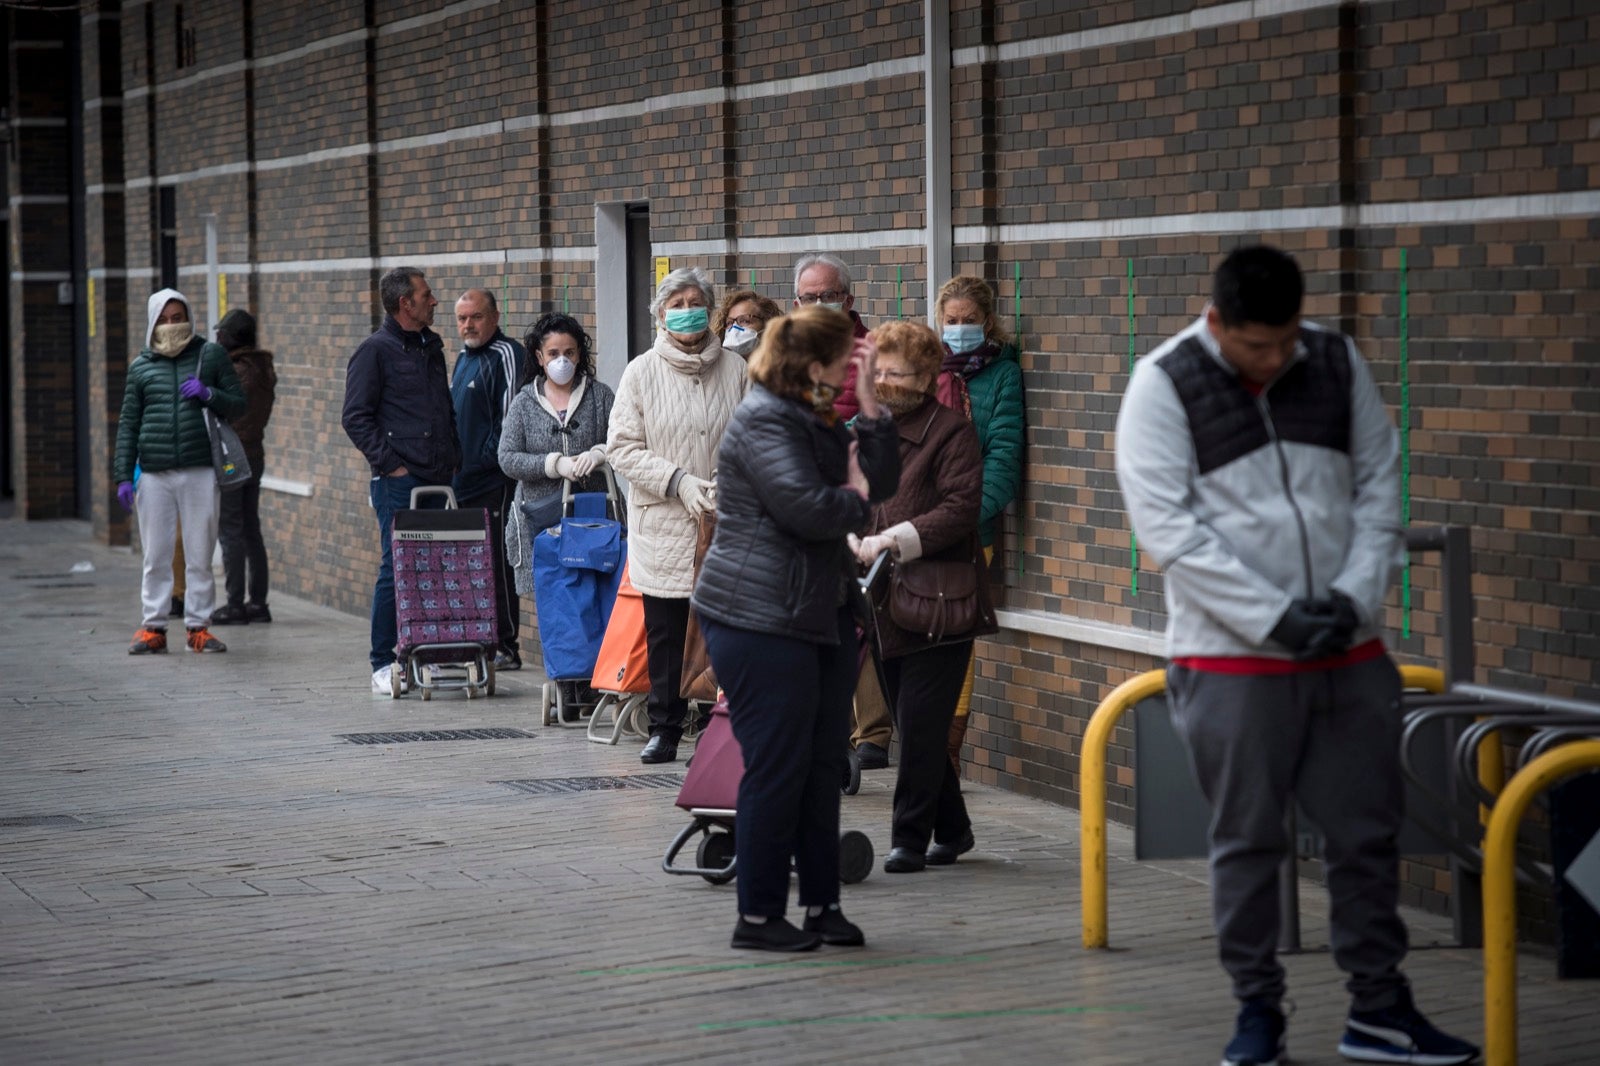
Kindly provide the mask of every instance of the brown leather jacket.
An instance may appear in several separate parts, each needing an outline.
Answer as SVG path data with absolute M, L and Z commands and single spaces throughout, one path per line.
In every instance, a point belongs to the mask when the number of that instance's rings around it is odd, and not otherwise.
M 231 420 L 230 424 L 238 435 L 254 470 L 259 474 L 264 460 L 264 432 L 274 404 L 276 379 L 271 352 L 253 348 L 242 348 L 229 352 L 235 371 L 245 390 L 246 410 Z
M 897 494 L 874 508 L 869 533 L 888 532 L 901 523 L 910 523 L 915 537 L 897 536 L 902 558 L 972 559 L 982 499 L 982 457 L 975 429 L 966 418 L 931 397 L 919 407 L 895 419 L 899 435 L 901 474 Z M 883 656 L 894 657 L 919 650 L 927 644 L 921 637 L 901 630 L 881 608 L 876 613 Z M 882 581 L 877 600 L 885 603 L 887 581 Z

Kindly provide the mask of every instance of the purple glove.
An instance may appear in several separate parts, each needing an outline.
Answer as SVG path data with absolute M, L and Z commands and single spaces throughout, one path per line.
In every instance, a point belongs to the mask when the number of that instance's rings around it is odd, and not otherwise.
M 133 483 L 129 481 L 124 481 L 118 484 L 117 493 L 117 499 L 126 511 L 132 511 L 134 505 L 135 491 Z
M 181 385 L 179 391 L 182 398 L 198 400 L 202 403 L 208 402 L 211 397 L 211 390 L 196 377 L 185 380 Z

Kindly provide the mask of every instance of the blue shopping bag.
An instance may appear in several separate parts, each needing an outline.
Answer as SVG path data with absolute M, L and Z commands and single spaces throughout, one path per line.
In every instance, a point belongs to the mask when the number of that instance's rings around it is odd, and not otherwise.
M 562 519 L 559 528 L 559 559 L 564 566 L 608 574 L 615 573 L 620 567 L 622 555 L 621 524 L 615 520 L 567 517 Z
M 591 677 L 616 598 L 622 569 L 610 573 L 564 565 L 559 557 L 564 539 L 556 526 L 534 537 L 533 556 L 536 615 L 547 677 L 556 680 Z M 619 554 L 626 550 L 619 544 Z

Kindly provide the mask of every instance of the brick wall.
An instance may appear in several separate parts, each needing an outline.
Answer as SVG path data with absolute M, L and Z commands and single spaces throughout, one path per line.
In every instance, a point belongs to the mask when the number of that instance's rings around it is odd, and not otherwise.
M 951 5 L 952 222 L 957 268 L 990 277 L 1022 345 L 1028 396 L 1027 487 L 1004 526 L 999 567 L 1003 605 L 1025 623 L 983 644 L 968 770 L 976 778 L 1071 804 L 1082 721 L 1113 684 L 1158 662 L 1139 650 L 1164 623 L 1159 573 L 1132 569 L 1128 527 L 1111 468 L 1114 420 L 1128 373 L 1130 260 L 1134 351 L 1142 355 L 1201 311 L 1211 268 L 1229 247 L 1263 238 L 1295 252 L 1308 274 L 1307 313 L 1353 333 L 1398 418 L 1406 383 L 1412 521 L 1472 524 L 1480 681 L 1600 699 L 1599 297 L 1600 18 L 1559 0 L 1332 3 L 1231 23 L 1230 7 L 1181 0 L 1053 5 L 956 0 Z M 268 434 L 268 474 L 310 487 L 310 497 L 269 491 L 263 507 L 283 588 L 362 613 L 376 556 L 363 464 L 337 425 L 346 356 L 374 324 L 376 270 L 410 258 L 423 262 L 444 306 L 465 286 L 486 284 L 505 296 L 505 328 L 519 336 L 540 310 L 563 305 L 590 325 L 623 309 L 595 307 L 595 205 L 647 200 L 653 241 L 673 257 L 788 302 L 793 258 L 808 243 L 840 249 L 855 273 L 858 308 L 870 319 L 926 315 L 925 204 L 920 2 L 450 4 L 394 0 L 366 9 L 357 3 L 252 5 L 256 240 L 249 272 L 230 276 L 230 303 L 251 305 L 279 362 L 279 408 Z M 188 2 L 197 65 L 171 70 L 170 3 L 131 6 L 120 22 L 124 83 L 146 85 L 146 22 L 154 27 L 155 99 L 132 99 L 121 115 L 123 167 L 129 176 L 124 247 L 130 268 L 153 265 L 148 203 L 159 176 L 244 162 L 244 39 L 232 5 Z M 203 262 L 201 215 L 216 213 L 225 246 L 247 247 L 249 184 L 241 173 L 179 179 L 180 259 L 191 270 Z M 1437 570 L 1420 558 L 1411 570 L 1409 616 L 1395 590 L 1389 617 L 1404 658 L 1435 662 L 1441 654 Z M 1059 616 L 1098 626 L 1103 641 L 1069 642 L 1028 621 Z M 147 276 L 130 280 L 123 330 L 142 331 Z M 1114 803 L 1132 802 L 1125 735 L 1117 737 Z M 1406 252 L 1406 373 L 1401 376 L 1400 252 Z M 160 169 L 147 157 L 152 114 Z M 352 664 L 365 637 L 352 623 Z

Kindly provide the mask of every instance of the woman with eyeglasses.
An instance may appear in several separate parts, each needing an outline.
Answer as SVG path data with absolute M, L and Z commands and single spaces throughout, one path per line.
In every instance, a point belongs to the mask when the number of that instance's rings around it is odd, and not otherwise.
M 987 282 L 978 277 L 962 275 L 951 278 L 940 289 L 936 298 L 937 320 L 941 325 L 944 350 L 942 369 L 965 382 L 970 417 L 977 432 L 983 463 L 979 535 L 986 562 L 992 562 L 1001 514 L 1021 490 L 1025 440 L 1025 400 L 1017 347 L 1007 342 L 994 309 L 994 294 Z M 958 766 L 968 722 L 976 666 L 973 659 L 969 664 L 948 739 L 949 756 Z
M 605 458 L 605 444 L 615 397 L 610 387 L 596 378 L 591 339 L 581 325 L 567 314 L 553 313 L 542 316 L 525 336 L 525 346 L 531 354 L 502 424 L 497 456 L 503 473 L 517 481 L 517 504 L 508 509 L 506 536 L 507 554 L 512 558 L 516 591 L 523 596 L 534 596 L 533 538 L 541 532 L 524 519 L 520 504 L 536 502 L 562 492 L 563 482 L 574 481 L 574 491 L 602 490 L 603 486 L 587 479 Z
M 607 445 L 607 459 L 629 484 L 629 577 L 643 599 L 650 691 L 647 701 L 651 735 L 639 757 L 646 765 L 674 761 L 687 716 L 688 702 L 680 695 L 699 520 L 714 510 L 717 451 L 725 428 L 747 387 L 745 362 L 725 352 L 709 321 L 713 297 L 710 279 L 700 268 L 683 268 L 669 273 L 659 285 L 649 309 L 659 328 L 652 346 L 627 364 L 618 388 Z
M 761 333 L 772 320 L 781 316 L 782 311 L 776 302 L 750 289 L 728 291 L 711 317 L 711 331 L 721 338 L 722 349 L 748 359 L 754 351 Z
M 874 507 L 869 534 L 851 544 L 862 565 L 869 565 L 886 550 L 898 564 L 925 559 L 972 562 L 982 493 L 982 464 L 976 433 L 967 418 L 935 398 L 943 353 L 937 334 L 919 322 L 895 321 L 876 327 L 870 335 L 877 345 L 876 400 L 893 415 L 899 436 L 900 480 L 894 497 Z M 972 638 L 936 643 L 896 624 L 888 610 L 879 610 L 876 622 L 886 693 L 901 746 L 893 803 L 891 849 L 883 868 L 890 873 L 919 872 L 927 865 L 949 865 L 975 845 L 955 766 L 946 754 L 946 740 L 973 645 Z
M 878 407 L 873 388 L 873 346 L 854 337 L 851 320 L 831 308 L 803 308 L 770 324 L 749 364 L 751 390 L 734 415 L 720 448 L 717 531 L 692 599 L 717 675 L 728 696 L 729 720 L 744 757 L 735 831 L 739 915 L 731 946 L 753 950 L 802 951 L 826 944 L 860 945 L 865 936 L 840 910 L 838 823 L 851 695 L 857 663 L 856 619 L 850 607 L 854 568 L 845 535 L 867 528 L 872 502 L 893 494 L 898 470 L 896 426 Z M 860 416 L 851 432 L 834 408 L 838 387 L 852 369 L 860 375 Z M 805 917 L 799 929 L 785 919 L 792 855 Z

